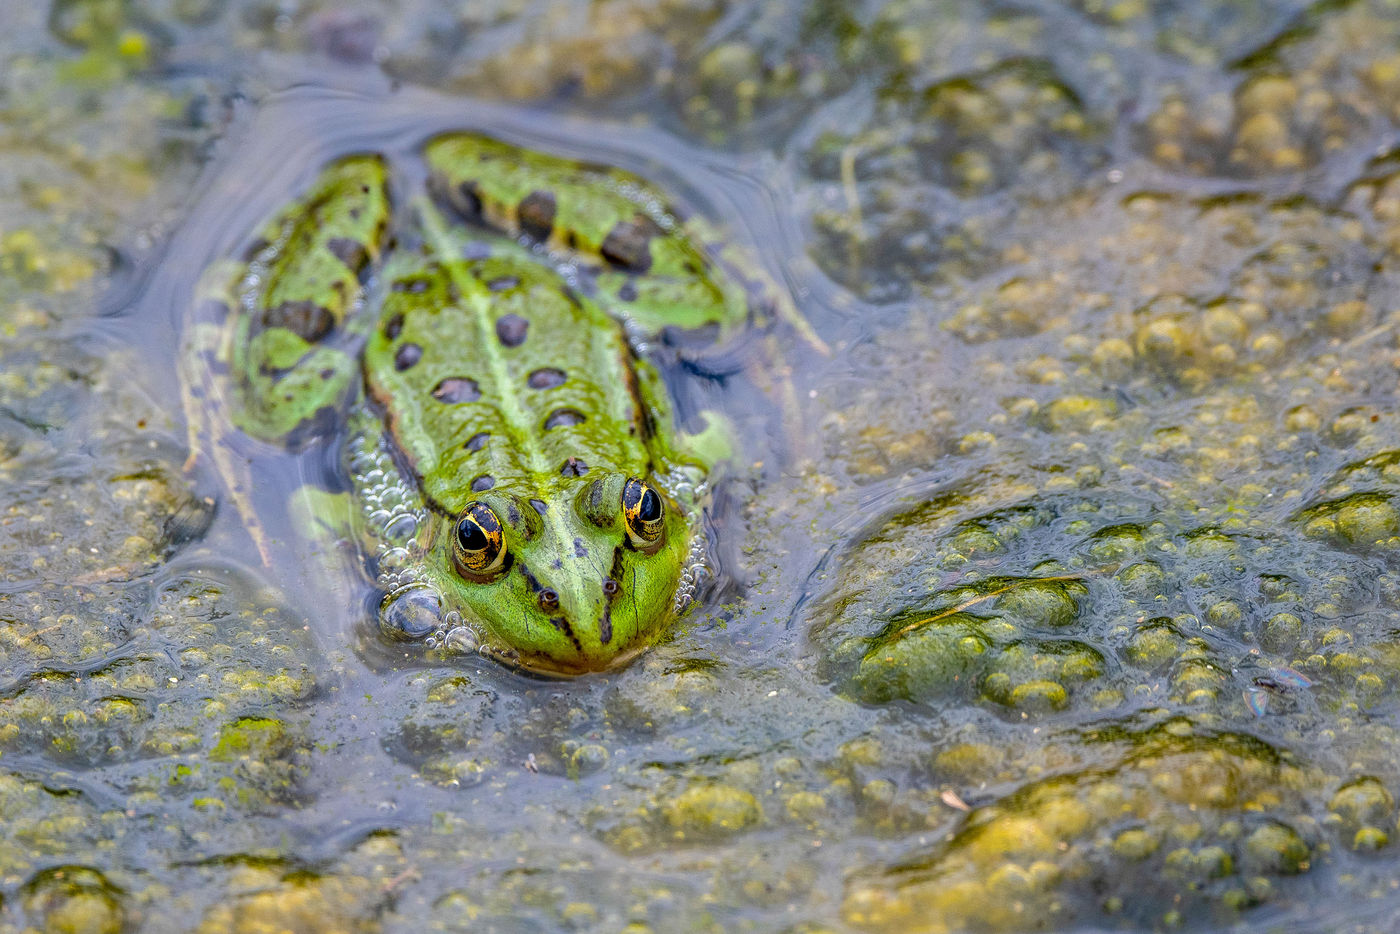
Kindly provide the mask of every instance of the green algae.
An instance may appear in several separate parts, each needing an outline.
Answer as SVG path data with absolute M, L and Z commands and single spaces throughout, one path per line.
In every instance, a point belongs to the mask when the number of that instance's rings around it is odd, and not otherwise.
M 680 840 L 710 838 L 738 833 L 763 821 L 762 809 L 752 794 L 744 790 L 721 784 L 703 784 L 688 788 L 679 794 L 666 808 L 666 818 Z
M 23 897 L 26 911 L 35 917 L 43 919 L 43 930 L 48 934 L 119 934 L 125 927 L 124 893 L 113 885 L 97 870 L 81 866 L 55 866 L 38 873 L 26 884 Z

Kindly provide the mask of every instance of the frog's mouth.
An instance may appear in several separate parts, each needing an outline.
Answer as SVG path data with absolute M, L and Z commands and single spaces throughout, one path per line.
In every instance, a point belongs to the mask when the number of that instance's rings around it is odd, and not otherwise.
M 609 659 L 605 665 L 596 668 L 565 666 L 550 658 L 542 656 L 523 657 L 516 650 L 495 648 L 488 645 L 481 645 L 478 650 L 480 654 L 519 674 L 534 678 L 549 680 L 569 680 L 585 675 L 615 670 L 625 667 L 646 650 L 649 646 L 642 643 Z
M 441 650 L 456 656 L 477 653 L 523 675 L 549 679 L 567 679 L 590 673 L 624 667 L 648 648 L 644 642 L 610 657 L 601 665 L 571 665 L 543 655 L 524 655 L 514 648 L 493 646 L 482 642 L 456 610 L 444 613 L 441 595 L 430 584 L 419 581 L 407 584 L 385 594 L 380 603 L 378 616 L 381 632 L 392 641 L 418 643 L 430 650 Z

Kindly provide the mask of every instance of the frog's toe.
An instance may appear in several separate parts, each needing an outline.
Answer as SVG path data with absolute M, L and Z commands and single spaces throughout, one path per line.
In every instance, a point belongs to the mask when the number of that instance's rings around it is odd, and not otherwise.
M 195 491 L 191 491 L 182 498 L 177 507 L 168 517 L 163 527 L 162 542 L 165 548 L 172 551 L 187 543 L 202 538 L 212 524 L 217 508 L 217 500 L 214 496 L 202 495 Z

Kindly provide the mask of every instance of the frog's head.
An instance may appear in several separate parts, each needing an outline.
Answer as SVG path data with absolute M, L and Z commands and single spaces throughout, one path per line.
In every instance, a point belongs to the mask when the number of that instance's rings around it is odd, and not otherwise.
M 650 644 L 674 616 L 678 590 L 692 578 L 686 573 L 694 533 L 686 517 L 656 482 L 596 471 L 570 482 L 562 480 L 546 499 L 524 499 L 506 492 L 487 491 L 474 496 L 456 516 L 434 522 L 428 556 L 430 592 L 390 594 L 380 612 L 385 625 L 404 609 L 394 601 L 410 600 L 444 618 L 455 610 L 478 635 L 483 652 L 524 670 L 553 674 L 573 674 L 604 669 L 625 660 Z

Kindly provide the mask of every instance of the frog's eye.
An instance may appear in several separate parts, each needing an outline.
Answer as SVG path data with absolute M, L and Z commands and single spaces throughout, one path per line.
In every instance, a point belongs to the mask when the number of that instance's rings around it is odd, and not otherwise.
M 506 550 L 500 522 L 489 506 L 479 502 L 473 502 L 466 507 L 456 525 L 454 541 L 454 556 L 458 567 L 465 575 L 478 578 L 490 575 L 502 568 L 506 555 Z
M 658 541 L 663 529 L 664 508 L 661 496 L 642 480 L 629 479 L 623 488 L 622 505 L 629 537 L 634 547 L 643 548 Z

